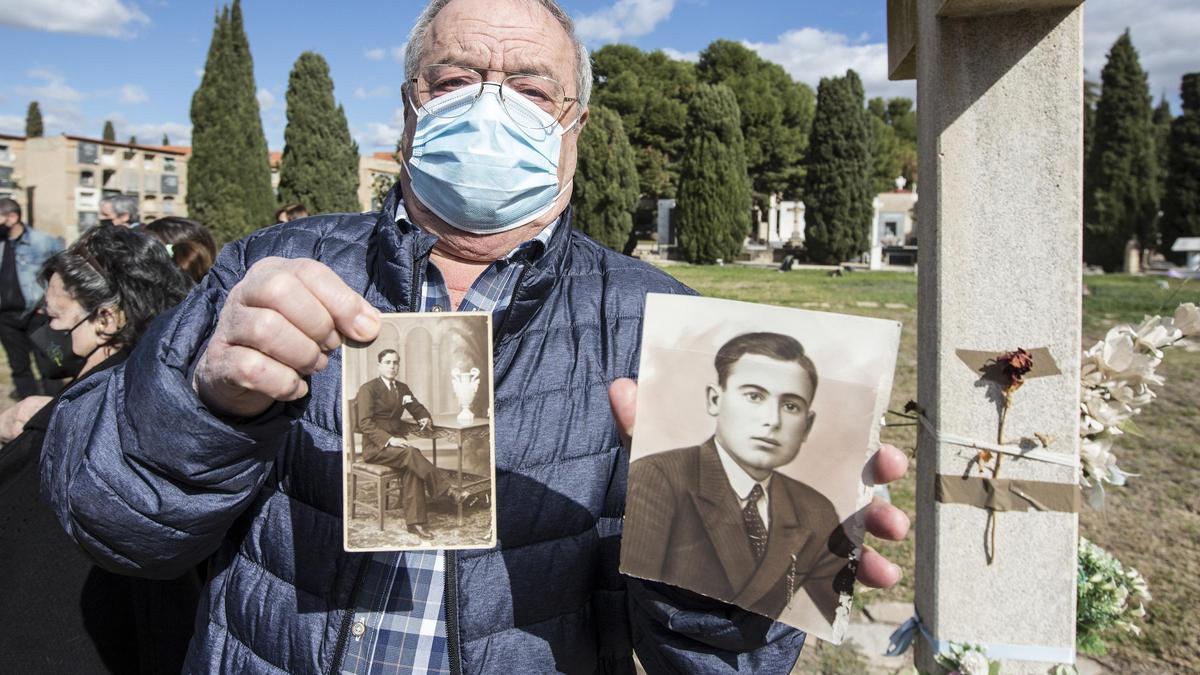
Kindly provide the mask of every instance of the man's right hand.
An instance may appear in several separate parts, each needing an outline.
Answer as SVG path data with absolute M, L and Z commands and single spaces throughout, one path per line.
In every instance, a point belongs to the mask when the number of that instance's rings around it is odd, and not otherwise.
M 232 417 L 252 417 L 265 411 L 276 401 L 292 401 L 307 395 L 308 385 L 304 378 L 328 366 L 327 353 L 341 345 L 343 335 L 355 341 L 370 342 L 379 334 L 381 314 L 323 264 L 313 260 L 269 257 L 255 263 L 229 293 L 211 339 L 196 368 L 194 386 L 202 402 L 213 412 Z

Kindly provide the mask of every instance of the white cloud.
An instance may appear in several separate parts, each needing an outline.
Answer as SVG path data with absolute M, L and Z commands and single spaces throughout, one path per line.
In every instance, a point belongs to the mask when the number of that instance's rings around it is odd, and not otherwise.
M 256 97 L 261 111 L 266 111 L 272 109 L 276 103 L 276 97 L 271 91 L 265 88 L 261 88 L 256 92 Z
M 389 49 L 390 53 L 394 62 L 401 64 L 405 62 L 406 43 L 405 45 L 394 46 Z
M 134 104 L 145 103 L 149 101 L 149 96 L 141 86 L 128 84 L 121 87 L 120 94 L 120 99 L 123 103 Z
M 771 43 L 742 42 L 765 59 L 780 64 L 794 79 L 816 87 L 822 77 L 845 75 L 846 69 L 854 69 L 863 81 L 867 97 L 915 96 L 915 82 L 893 82 L 888 80 L 887 45 L 881 42 L 872 43 L 865 34 L 854 40 L 844 34 L 808 27 L 786 31 Z
M 1156 0 L 1152 3 L 1138 3 L 1125 0 L 1091 0 L 1085 3 L 1084 37 L 1085 49 L 1085 66 L 1089 78 L 1099 81 L 1101 72 L 1112 44 L 1126 28 L 1130 28 L 1133 42 L 1139 53 L 1141 66 L 1149 73 L 1150 90 L 1156 100 L 1165 92 L 1169 99 L 1176 102 L 1175 113 L 1178 114 L 1178 95 L 1181 77 L 1184 73 L 1200 71 L 1200 65 L 1195 44 L 1200 31 L 1200 4 L 1193 0 Z
M 17 92 L 24 96 L 41 101 L 64 103 L 76 103 L 85 98 L 83 94 L 67 84 L 64 77 L 55 71 L 45 68 L 36 68 L 27 72 L 29 78 L 44 81 L 36 86 L 22 86 L 16 87 Z
M 386 54 L 385 50 L 382 48 L 374 48 L 366 51 L 364 55 L 368 60 L 379 61 L 384 59 Z
M 662 48 L 661 50 L 671 59 L 696 63 L 699 59 L 699 52 L 697 51 L 684 52 L 671 48 Z
M 24 135 L 25 129 L 25 118 L 14 115 L 0 115 L 0 133 L 12 135 Z
M 119 0 L 76 0 L 69 2 L 58 0 L 0 0 L 0 24 L 17 27 L 43 31 L 76 33 L 114 37 L 131 37 L 138 25 L 150 24 L 150 19 L 136 7 Z
M 657 25 L 669 17 L 675 4 L 675 0 L 618 0 L 615 4 L 592 14 L 576 19 L 576 29 L 579 36 L 586 42 L 614 42 L 647 34 L 653 31 Z
M 379 85 L 370 89 L 360 86 L 355 89 L 354 96 L 359 99 L 368 99 L 388 96 L 393 93 L 394 87 L 387 85 Z
M 370 122 L 365 127 L 354 134 L 355 139 L 363 150 L 373 149 L 394 150 L 403 132 L 404 112 L 402 108 L 396 108 L 394 112 L 392 118 L 389 122 Z
M 156 145 L 160 143 L 165 133 L 168 137 L 172 145 L 191 145 L 191 125 L 172 122 L 163 123 L 151 123 L 129 124 L 123 125 L 118 138 L 127 138 L 131 136 L 136 136 L 141 144 Z

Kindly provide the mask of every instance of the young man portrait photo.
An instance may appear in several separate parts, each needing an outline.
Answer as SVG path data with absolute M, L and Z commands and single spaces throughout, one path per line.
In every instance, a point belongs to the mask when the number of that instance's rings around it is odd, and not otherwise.
M 713 360 L 718 380 L 705 388 L 705 409 L 716 420 L 715 433 L 703 443 L 637 458 L 630 465 L 622 570 L 635 576 L 659 580 L 777 619 L 796 593 L 806 593 L 829 623 L 834 619 L 840 592 L 850 592 L 854 574 L 848 559 L 851 549 L 833 504 L 817 490 L 776 470 L 796 460 L 817 418 L 812 406 L 818 389 L 818 370 L 796 338 L 774 332 L 755 332 L 737 336 L 722 345 Z

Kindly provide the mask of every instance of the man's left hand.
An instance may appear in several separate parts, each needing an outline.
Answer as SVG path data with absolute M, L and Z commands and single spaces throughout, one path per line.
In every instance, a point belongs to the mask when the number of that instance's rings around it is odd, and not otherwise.
M 896 507 L 876 497 L 866 511 L 865 520 L 867 532 L 879 538 L 896 541 L 905 538 L 909 530 L 910 522 L 906 514 Z M 622 378 L 613 382 L 609 390 L 610 403 L 624 444 L 628 450 L 635 422 L 637 383 L 630 379 Z M 900 567 L 869 547 L 864 546 L 862 558 L 857 571 L 857 580 L 866 586 L 878 588 L 888 588 L 898 583 L 902 574 Z M 907 455 L 894 446 L 882 444 L 870 461 L 875 484 L 891 483 L 904 475 L 908 467 Z

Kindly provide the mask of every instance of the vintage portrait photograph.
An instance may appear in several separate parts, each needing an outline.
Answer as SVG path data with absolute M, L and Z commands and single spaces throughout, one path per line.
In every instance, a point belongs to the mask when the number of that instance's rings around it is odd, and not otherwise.
M 343 345 L 342 363 L 344 514 L 344 546 L 347 551 L 419 550 L 489 548 L 495 545 L 495 523 L 492 355 L 491 315 L 485 311 L 447 314 L 384 314 L 379 337 L 369 345 Z
M 841 642 L 852 598 L 855 563 L 863 541 L 862 511 L 871 501 L 871 487 L 863 483 L 864 465 L 878 446 L 879 421 L 888 403 L 900 334 L 899 322 L 706 298 L 650 294 L 647 300 L 620 569 L 631 576 L 664 582 L 720 600 L 792 625 L 827 641 Z

